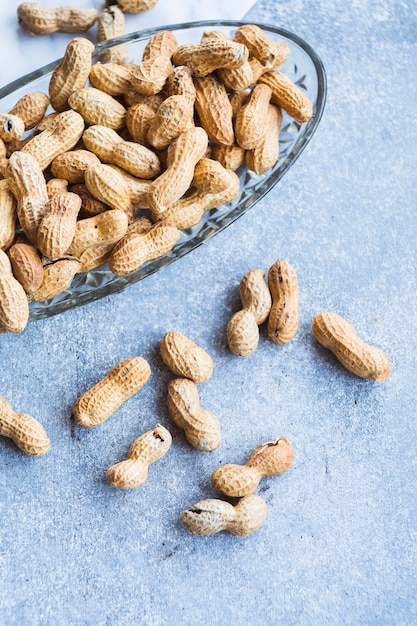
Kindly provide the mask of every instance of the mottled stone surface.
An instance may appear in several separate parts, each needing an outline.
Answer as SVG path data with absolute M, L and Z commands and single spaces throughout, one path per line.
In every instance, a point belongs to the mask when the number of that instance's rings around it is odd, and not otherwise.
M 0 391 L 19 411 L 32 413 L 46 426 L 53 446 L 44 458 L 27 458 L 3 437 L 0 443 L 0 625 L 208 624 L 241 626 L 366 624 L 409 625 L 417 622 L 416 577 L 417 555 L 416 490 L 417 478 L 415 413 L 417 329 L 416 263 L 417 13 L 414 2 L 261 0 L 246 17 L 252 21 L 273 23 L 301 35 L 321 55 L 328 77 L 328 103 L 317 134 L 288 174 L 263 200 L 228 229 L 171 266 L 120 293 L 44 321 L 30 324 L 22 336 L 0 336 Z M 264 527 L 246 539 L 223 533 L 203 538 L 190 536 L 178 523 L 179 512 L 193 502 L 216 495 L 208 478 L 220 463 L 243 462 L 256 445 L 283 433 L 294 445 L 294 466 L 281 477 L 264 479 L 257 490 L 268 502 L 269 512 Z M 243 275 L 252 268 L 267 268 L 280 257 L 294 265 L 300 282 L 300 329 L 288 346 L 273 345 L 263 328 L 258 350 L 246 360 L 230 355 L 225 338 L 226 322 L 239 307 L 238 283 Z M 171 377 L 158 354 L 159 341 L 169 329 L 179 329 L 209 352 L 216 364 L 212 378 L 199 386 L 201 405 L 220 417 L 224 444 L 212 454 L 191 449 L 182 431 L 172 425 L 166 407 L 166 386 Z M 117 361 L 135 354 L 149 359 L 153 373 L 146 386 L 103 425 L 90 431 L 75 426 L 70 417 L 76 397 L 102 377 Z M 362 380 L 344 370 L 331 354 L 315 342 L 310 329 L 313 316 L 323 310 L 334 310 L 352 322 L 363 339 L 383 349 L 392 361 L 392 374 L 384 384 Z M 170 453 L 151 467 L 146 485 L 130 492 L 119 492 L 105 484 L 105 469 L 125 456 L 131 441 L 160 421 L 174 435 Z

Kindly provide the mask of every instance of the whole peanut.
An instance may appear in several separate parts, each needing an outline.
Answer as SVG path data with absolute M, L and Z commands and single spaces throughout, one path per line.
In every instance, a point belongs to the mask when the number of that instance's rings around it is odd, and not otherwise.
M 63 59 L 55 69 L 52 74 L 49 84 L 49 94 L 52 106 L 57 111 L 63 111 L 69 108 L 68 100 L 73 91 L 83 88 L 88 78 L 91 66 L 92 55 L 94 51 L 94 44 L 86 38 L 74 38 L 67 46 Z
M 175 95 L 167 97 L 159 108 L 149 125 L 147 136 L 147 140 L 151 146 L 158 150 L 165 150 L 181 133 L 194 126 L 194 122 L 193 115 L 194 111 L 192 103 L 187 96 Z
M 289 469 L 293 461 L 293 451 L 291 445 L 285 437 L 281 436 L 274 440 L 266 442 L 260 445 L 253 451 L 244 465 L 237 465 L 231 464 L 222 466 L 215 470 L 211 477 L 211 481 L 214 488 L 218 491 L 230 497 L 238 497 L 248 495 L 254 491 L 263 477 L 280 475 Z
M 11 264 L 9 258 L 4 251 L 0 249 L 0 327 L 5 331 L 16 333 L 21 333 L 27 325 L 29 314 L 29 309 L 27 297 L 23 288 L 13 275 Z
M 83 220 L 79 220 L 74 226 L 74 235 L 70 244 L 66 252 L 70 255 L 78 258 L 83 252 L 91 246 L 100 244 L 114 244 L 123 238 L 128 228 L 128 219 L 125 212 L 117 209 L 112 209 Z
M 255 149 L 264 138 L 267 128 L 269 105 L 271 94 L 271 90 L 267 85 L 257 84 L 252 91 L 248 101 L 237 113 L 235 121 L 235 133 L 237 142 L 243 149 Z
M 282 345 L 291 341 L 297 332 L 299 320 L 298 315 L 298 283 L 297 276 L 293 267 L 287 262 L 283 260 L 278 260 L 270 268 L 268 274 L 268 284 L 272 298 L 272 305 L 269 316 L 268 323 L 268 335 L 274 342 Z
M 103 42 L 123 35 L 125 31 L 125 20 L 124 15 L 119 7 L 113 5 L 105 8 L 100 14 L 97 21 L 98 39 L 99 42 Z M 102 57 L 106 63 L 123 63 L 128 55 L 128 50 L 126 44 L 120 44 L 120 45 L 103 50 Z
M 81 149 L 77 150 L 69 150 L 55 157 L 51 164 L 51 173 L 57 178 L 65 179 L 71 184 L 84 183 L 84 178 L 85 170 L 92 165 L 99 164 L 100 160 L 94 153 L 88 150 Z
M 97 199 L 114 209 L 123 211 L 129 216 L 131 212 L 132 205 L 128 186 L 121 174 L 108 165 L 99 164 L 88 167 L 85 173 L 85 184 L 89 192 Z
M 93 87 L 86 87 L 80 89 L 74 90 L 68 98 L 68 103 L 70 107 L 79 113 L 88 125 L 103 125 L 115 130 L 120 130 L 125 125 L 126 111 L 125 107 L 114 98 L 108 94 L 100 90 Z
M 120 462 L 112 466 L 107 470 L 106 477 L 107 481 L 114 487 L 121 489 L 133 489 L 143 484 L 147 478 L 149 465 L 163 457 L 168 451 L 172 442 L 172 438 L 168 430 L 158 423 L 154 429 L 146 432 L 133 442 L 128 451 L 127 459 Z
M 9 249 L 8 253 L 12 267 L 14 276 L 22 286 L 28 296 L 39 289 L 43 281 L 44 271 L 41 259 L 35 247 L 29 244 L 23 243 L 16 243 Z
M 261 175 L 272 168 L 278 160 L 279 156 L 279 136 L 282 120 L 282 115 L 280 109 L 274 105 L 270 104 L 268 108 L 268 115 L 266 125 L 266 132 L 263 138 L 255 148 L 246 152 L 246 163 L 249 168 L 257 174 Z
M 18 101 L 9 112 L 11 114 L 16 115 L 22 119 L 25 125 L 25 131 L 34 128 L 43 118 L 50 103 L 48 96 L 42 92 L 37 91 L 26 94 L 18 100 Z
M 77 219 L 81 206 L 81 198 L 75 194 L 70 192 L 62 192 L 54 195 L 47 205 L 45 214 L 39 226 L 37 237 L 37 246 L 41 253 L 51 260 L 57 259 L 64 256 L 70 246 L 76 232 L 77 223 Z
M 229 347 L 232 353 L 238 356 L 247 356 L 251 354 L 256 350 L 259 340 L 259 330 L 258 326 L 264 322 L 267 318 L 271 309 L 272 301 L 270 292 L 264 280 L 265 272 L 260 269 L 256 270 L 252 270 L 244 276 L 240 284 L 240 293 L 243 309 L 233 315 L 227 326 L 227 339 Z
M 167 166 L 166 170 L 157 178 L 153 181 L 148 194 L 148 199 L 149 207 L 156 213 L 162 213 L 183 196 L 190 186 L 194 175 L 194 170 L 197 163 L 204 155 L 206 151 L 208 143 L 207 132 L 202 128 L 196 127 L 188 130 L 180 134 L 179 137 L 172 142 L 168 149 Z
M 79 397 L 74 407 L 74 417 L 76 422 L 82 426 L 93 427 L 103 423 L 128 399 L 141 389 L 148 379 L 151 373 L 150 367 L 147 361 L 141 357 L 134 357 L 123 360 L 119 363 L 98 383 Z
M 0 395 L 0 435 L 12 439 L 17 446 L 24 452 L 29 455 L 38 456 L 44 455 L 50 448 L 50 441 L 44 428 L 36 419 L 29 415 L 16 413 L 4 397 Z
M 330 349 L 343 366 L 351 372 L 360 377 L 381 382 L 385 381 L 390 373 L 390 363 L 386 355 L 379 349 L 363 342 L 358 336 L 354 327 L 342 317 L 334 313 L 322 312 L 313 319 L 312 330 L 317 341 L 326 348 Z
M 160 349 L 162 359 L 167 367 L 175 374 L 182 377 L 187 378 L 197 383 L 207 381 L 213 373 L 213 361 L 209 354 L 181 332 L 172 330 L 166 333 L 161 340 Z
M 98 16 L 97 10 L 92 8 L 81 8 L 73 6 L 65 6 L 54 8 L 48 8 L 38 3 L 26 2 L 18 6 L 17 10 L 18 22 L 21 27 L 32 35 L 37 35 L 50 34 L 59 31 L 70 33 L 82 32 L 91 28 L 96 21 Z
M 313 112 L 312 104 L 307 94 L 293 83 L 289 77 L 278 71 L 269 71 L 262 74 L 258 79 L 259 83 L 268 85 L 272 91 L 271 102 L 277 105 L 287 112 L 296 122 L 301 123 L 305 122 L 311 119 Z
M 206 131 L 210 140 L 217 144 L 233 145 L 234 141 L 234 135 L 232 115 L 232 108 L 224 85 L 213 75 L 194 79 L 196 91 L 196 95 L 195 106 L 202 126 Z
M 174 54 L 173 59 L 174 65 L 178 66 L 183 65 L 189 66 L 193 71 L 194 76 L 200 77 L 205 76 L 220 68 L 233 69 L 239 67 L 245 63 L 248 59 L 248 50 L 246 46 L 228 39 L 220 40 L 210 39 L 198 44 L 188 44 L 180 46 Z
M 244 497 L 234 506 L 227 502 L 216 499 L 209 499 L 198 502 L 192 505 L 180 514 L 180 521 L 191 534 L 203 536 L 214 534 L 221 531 L 227 531 L 233 534 L 241 536 L 247 536 L 259 529 L 264 522 L 267 514 L 268 509 L 266 503 L 261 497 L 254 494 L 251 494 Z
M 221 443 L 220 423 L 216 416 L 200 407 L 199 396 L 197 388 L 194 382 L 186 378 L 178 378 L 171 381 L 168 386 L 168 408 L 171 418 L 178 427 L 184 430 L 188 442 L 196 449 L 202 451 L 210 452 L 217 449 Z
M 10 157 L 8 167 L 6 173 L 10 188 L 17 201 L 17 205 L 16 209 L 20 224 L 25 234 L 31 242 L 36 243 L 37 230 L 44 215 L 49 198 L 47 192 L 46 183 L 40 166 L 36 159 L 31 155 L 20 151 L 15 153 Z
M 132 13 L 138 13 L 145 12 L 149 10 L 155 6 L 158 0 L 118 0 L 118 5 L 123 12 Z
M 252 24 L 247 24 L 238 28 L 234 36 L 234 40 L 243 44 L 248 48 L 251 57 L 255 58 L 264 66 L 270 68 L 274 68 L 284 63 L 288 58 L 290 54 L 290 48 L 286 42 L 275 42 L 267 37 L 260 27 Z
M 124 236 L 116 245 L 112 252 L 109 262 L 109 266 L 112 272 L 117 275 L 124 275 L 129 274 L 137 270 L 141 265 L 147 261 L 156 259 L 168 253 L 174 246 L 180 237 L 180 233 L 177 227 L 172 225 L 168 222 L 161 221 L 156 224 L 146 233 L 131 233 Z

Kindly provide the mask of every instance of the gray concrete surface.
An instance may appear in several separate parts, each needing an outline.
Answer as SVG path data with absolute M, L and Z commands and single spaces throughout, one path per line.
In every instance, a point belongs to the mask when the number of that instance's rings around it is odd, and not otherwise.
M 0 338 L 0 392 L 18 409 L 40 418 L 51 436 L 52 448 L 43 459 L 27 458 L 3 437 L 0 443 L 0 624 L 5 625 L 233 625 L 409 625 L 417 623 L 416 576 L 416 499 L 417 467 L 415 414 L 417 330 L 416 270 L 417 10 L 414 1 L 260 1 L 246 18 L 279 25 L 304 37 L 322 57 L 328 76 L 328 100 L 322 122 L 311 143 L 289 173 L 260 203 L 228 229 L 171 266 L 118 294 L 47 320 L 30 324 L 22 335 Z M 256 444 L 281 434 L 287 436 L 296 451 L 292 469 L 281 477 L 264 479 L 257 491 L 269 503 L 269 513 L 264 527 L 247 539 L 224 533 L 203 539 L 189 535 L 178 523 L 180 510 L 199 499 L 216 496 L 208 479 L 219 463 L 243 462 Z M 283 348 L 269 342 L 263 330 L 258 352 L 244 360 L 230 355 L 225 339 L 226 322 L 239 305 L 238 283 L 249 268 L 268 267 L 278 258 L 288 259 L 295 267 L 300 281 L 300 328 L 295 340 Z M 224 444 L 211 455 L 191 450 L 181 431 L 170 423 L 165 400 L 168 374 L 157 349 L 162 335 L 172 327 L 181 330 L 209 351 L 215 362 L 214 376 L 200 388 L 201 404 L 221 419 Z M 150 360 L 153 374 L 146 387 L 101 427 L 87 431 L 73 425 L 70 415 L 75 399 L 122 358 L 139 354 Z M 345 371 L 330 354 L 315 343 L 310 330 L 313 316 L 321 310 L 334 310 L 352 321 L 363 338 L 385 350 L 392 362 L 392 376 L 383 384 L 362 380 Z M 174 440 L 171 452 L 151 468 L 146 485 L 130 492 L 118 492 L 104 483 L 106 467 L 124 457 L 132 440 L 159 421 L 171 430 Z

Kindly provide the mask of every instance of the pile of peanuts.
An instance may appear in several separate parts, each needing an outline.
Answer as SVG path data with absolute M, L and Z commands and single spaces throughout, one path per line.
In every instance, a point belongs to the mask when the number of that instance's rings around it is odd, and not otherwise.
M 244 465 L 229 464 L 218 467 L 211 475 L 211 483 L 218 492 L 230 498 L 241 498 L 236 505 L 220 499 L 207 499 L 194 504 L 180 514 L 180 521 L 192 534 L 206 535 L 225 530 L 237 535 L 246 536 L 257 530 L 264 522 L 267 514 L 267 505 L 261 497 L 253 493 L 263 477 L 281 475 L 291 467 L 293 460 L 293 449 L 288 440 L 281 435 L 256 447 Z M 232 353 L 241 357 L 249 356 L 257 349 L 259 338 L 259 325 L 268 320 L 268 336 L 275 343 L 283 345 L 293 340 L 298 328 L 298 280 L 294 269 L 286 260 L 277 260 L 268 271 L 268 284 L 264 281 L 265 272 L 259 269 L 249 271 L 241 280 L 240 289 L 243 308 L 233 316 L 227 326 L 227 340 Z M 201 407 L 197 385 L 205 382 L 211 377 L 214 365 L 210 355 L 181 332 L 172 329 L 164 335 L 160 343 L 160 352 L 163 362 L 176 377 L 168 383 L 167 396 L 168 411 L 174 424 L 183 430 L 188 443 L 197 450 L 207 452 L 215 451 L 222 443 L 220 422 L 215 415 Z M 74 406 L 73 413 L 76 424 L 85 427 L 97 427 L 113 415 L 123 403 L 143 388 L 152 373 L 149 364 L 143 357 L 133 357 L 121 361 L 99 382 L 80 396 Z M 345 368 L 360 377 L 382 382 L 390 375 L 390 362 L 382 351 L 361 341 L 352 325 L 335 313 L 323 312 L 315 317 L 312 324 L 313 335 L 320 344 L 330 349 Z M 168 429 L 157 423 L 154 428 L 144 433 L 131 444 L 126 459 L 108 468 L 106 477 L 109 484 L 118 489 L 133 489 L 143 484 L 147 479 L 149 466 L 166 455 L 171 446 L 172 437 Z M 50 446 L 49 438 L 40 423 L 31 416 L 15 413 L 6 400 L 0 396 L 0 434 L 10 438 L 26 453 L 37 456 L 45 454 Z
M 29 301 L 46 302 L 69 288 L 75 276 L 107 264 L 114 275 L 130 275 L 147 262 L 168 254 L 181 237 L 181 230 L 190 228 L 201 220 L 205 211 L 229 202 L 238 195 L 240 183 L 236 170 L 244 164 L 259 175 L 271 169 L 278 159 L 282 110 L 302 124 L 312 117 L 313 108 L 307 94 L 276 68 L 285 62 L 291 52 L 287 43 L 271 41 L 257 25 L 245 24 L 236 30 L 233 40 L 221 31 L 205 32 L 199 44 L 178 45 L 173 31 L 159 31 L 146 44 L 140 64 L 125 62 L 123 45 L 107 49 L 104 63 L 91 63 L 95 45 L 80 36 L 69 43 L 63 58 L 51 75 L 48 95 L 34 91 L 23 96 L 9 112 L 0 115 L 0 332 L 22 332 L 28 321 Z

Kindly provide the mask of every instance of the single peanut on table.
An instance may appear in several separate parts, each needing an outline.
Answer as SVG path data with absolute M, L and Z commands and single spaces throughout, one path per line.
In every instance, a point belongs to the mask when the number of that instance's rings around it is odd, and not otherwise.
M 160 349 L 162 359 L 167 367 L 175 374 L 182 377 L 187 378 L 196 383 L 207 381 L 212 374 L 213 368 L 213 361 L 209 354 L 181 332 L 172 330 L 166 333 L 161 340 Z
M 266 503 L 259 495 L 251 494 L 244 497 L 234 506 L 227 502 L 217 499 L 209 499 L 200 501 L 192 505 L 180 514 L 180 521 L 191 534 L 203 536 L 214 534 L 221 531 L 227 531 L 233 534 L 241 536 L 247 536 L 259 529 L 264 522 L 267 514 L 268 508 Z
M 326 348 L 330 349 L 343 366 L 351 372 L 360 377 L 381 382 L 385 381 L 390 373 L 390 363 L 388 357 L 379 349 L 363 342 L 358 336 L 354 327 L 342 317 L 334 313 L 328 312 L 322 312 L 314 318 L 312 326 L 313 333 L 317 341 Z
M 18 22 L 21 27 L 32 35 L 37 35 L 50 34 L 59 31 L 70 33 L 82 32 L 91 28 L 97 20 L 98 14 L 97 10 L 93 8 L 81 8 L 74 6 L 63 6 L 55 8 L 48 8 L 40 4 L 32 2 L 25 2 L 17 7 Z
M 293 451 L 290 443 L 285 437 L 281 436 L 274 440 L 266 442 L 260 445 L 253 451 L 244 465 L 239 465 L 231 464 L 222 466 L 215 470 L 211 477 L 211 481 L 214 488 L 218 491 L 230 497 L 238 497 L 248 495 L 254 491 L 263 477 L 280 475 L 287 471 L 290 467 L 293 461 Z
M 272 298 L 272 305 L 268 321 L 268 335 L 274 342 L 282 345 L 287 343 L 292 340 L 297 331 L 299 322 L 298 315 L 298 281 L 294 268 L 287 262 L 283 260 L 277 260 L 271 267 L 268 273 L 268 284 Z
M 202 451 L 210 452 L 217 449 L 221 443 L 220 423 L 216 416 L 200 407 L 199 396 L 195 383 L 188 379 L 184 378 L 178 378 L 171 381 L 168 386 L 168 407 L 171 418 L 178 427 L 184 430 L 188 442 L 196 449 Z
M 259 330 L 258 326 L 266 320 L 270 312 L 272 301 L 270 291 L 264 280 L 265 272 L 260 269 L 256 270 L 252 270 L 244 276 L 240 284 L 240 293 L 243 309 L 233 315 L 227 326 L 227 339 L 229 347 L 232 353 L 238 356 L 247 356 L 253 353 L 257 349 L 259 338 Z
M 133 442 L 129 449 L 128 454 L 126 459 L 112 466 L 107 470 L 106 477 L 107 481 L 114 487 L 121 489 L 133 489 L 143 484 L 147 478 L 149 465 L 163 457 L 168 451 L 172 442 L 172 437 L 168 430 L 158 423 L 154 429 L 146 432 Z
M 139 391 L 147 381 L 151 373 L 150 367 L 147 361 L 141 357 L 132 357 L 124 360 L 117 364 L 104 378 L 78 398 L 74 407 L 74 418 L 78 424 L 88 427 L 94 427 L 104 422 L 129 398 Z
M 50 441 L 44 428 L 36 419 L 29 415 L 16 413 L 4 397 L 0 395 L 0 435 L 12 439 L 17 446 L 24 452 L 29 455 L 38 456 L 44 455 L 50 448 Z

